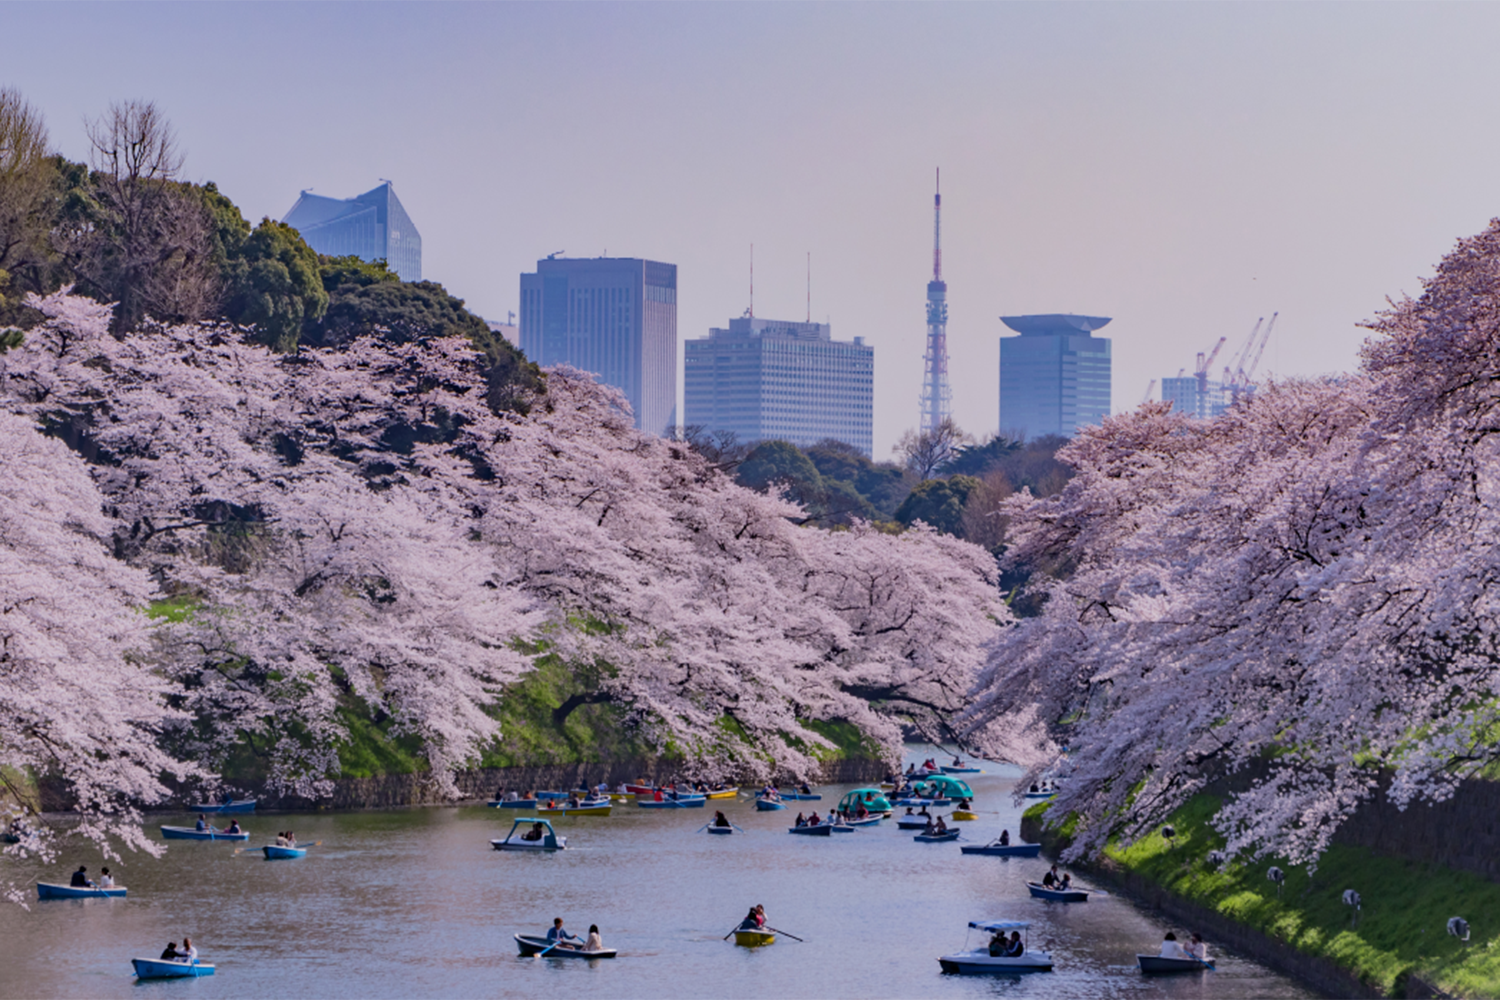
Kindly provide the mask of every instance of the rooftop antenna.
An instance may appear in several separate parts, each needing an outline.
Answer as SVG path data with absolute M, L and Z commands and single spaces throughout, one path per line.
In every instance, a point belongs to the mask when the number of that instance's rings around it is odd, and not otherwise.
M 750 289 L 749 287 L 750 297 L 748 315 L 752 320 L 754 317 L 753 307 L 754 287 L 753 245 L 753 241 L 750 246 Z
M 806 322 L 811 323 L 810 304 L 810 250 L 807 254 L 807 318 Z

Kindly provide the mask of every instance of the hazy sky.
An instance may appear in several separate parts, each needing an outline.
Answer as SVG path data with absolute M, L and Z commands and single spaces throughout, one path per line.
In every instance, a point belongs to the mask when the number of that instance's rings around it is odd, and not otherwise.
M 697 337 L 746 308 L 749 245 L 755 243 L 756 315 L 803 319 L 806 253 L 812 252 L 812 312 L 842 340 L 860 334 L 876 347 L 876 457 L 917 420 L 934 167 L 942 166 L 955 416 L 976 435 L 997 430 L 999 314 L 1074 311 L 1114 317 L 1114 409 L 1135 407 L 1151 379 L 1174 374 L 1224 334 L 1235 350 L 1261 315 L 1282 314 L 1264 366 L 1285 375 L 1352 368 L 1363 333 L 1355 325 L 1418 283 L 1456 238 L 1479 231 L 1500 209 L 1500 8 L 1495 5 L 1133 4 L 126 4 L 16 4 L 0 8 L 0 85 L 16 86 L 45 114 L 59 152 L 84 158 L 83 120 L 120 98 L 153 98 L 177 126 L 192 180 L 213 180 L 253 219 L 284 216 L 302 188 L 347 198 L 389 177 L 424 239 L 424 271 L 489 319 L 517 308 L 519 273 L 544 254 L 642 256 L 679 264 L 679 333 Z

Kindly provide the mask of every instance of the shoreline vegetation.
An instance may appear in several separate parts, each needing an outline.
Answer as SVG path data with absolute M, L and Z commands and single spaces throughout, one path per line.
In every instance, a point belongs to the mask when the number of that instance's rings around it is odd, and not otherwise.
M 1194 797 L 1163 826 L 1125 848 L 1113 840 L 1099 860 L 1078 867 L 1155 907 L 1223 939 L 1228 945 L 1333 995 L 1384 997 L 1492 997 L 1500 994 L 1500 936 L 1487 918 L 1500 911 L 1500 885 L 1478 875 L 1435 864 L 1381 854 L 1367 848 L 1334 843 L 1321 858 L 1315 872 L 1274 857 L 1248 864 L 1232 863 L 1221 870 L 1210 860 L 1225 842 L 1209 823 L 1221 803 L 1217 796 L 1205 793 Z M 1043 830 L 1044 815 L 1050 803 L 1040 803 L 1023 814 L 1022 836 L 1043 843 L 1043 851 L 1054 858 L 1070 845 L 1072 823 Z M 1457 915 L 1471 922 L 1471 940 L 1466 943 L 1446 933 L 1447 920 Z M 1359 910 L 1343 901 L 1346 888 L 1360 894 Z M 1285 874 L 1280 887 L 1267 876 L 1273 865 Z M 1170 839 L 1162 834 L 1168 826 L 1175 832 Z

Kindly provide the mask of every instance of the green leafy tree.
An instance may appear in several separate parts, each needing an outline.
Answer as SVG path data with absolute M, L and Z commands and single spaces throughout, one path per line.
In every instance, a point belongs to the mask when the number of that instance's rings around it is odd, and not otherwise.
M 737 470 L 737 480 L 743 485 L 753 489 L 764 491 L 776 485 L 784 486 L 789 499 L 810 508 L 821 501 L 824 486 L 821 475 L 806 454 L 789 442 L 775 440 L 763 442 L 754 448 Z
M 253 327 L 255 339 L 277 351 L 295 351 L 306 323 L 320 320 L 330 305 L 321 275 L 318 255 L 305 243 L 296 229 L 266 217 L 247 237 L 225 247 L 226 260 L 221 271 L 225 293 L 223 312 L 234 323 Z M 226 212 L 216 211 L 216 238 L 228 245 L 238 231 Z
M 913 479 L 906 471 L 893 463 L 875 463 L 853 446 L 834 439 L 826 439 L 806 449 L 806 454 L 818 470 L 826 484 L 834 482 L 847 484 L 868 503 L 876 515 L 889 519 L 910 491 Z
M 964 514 L 969 495 L 981 486 L 980 480 L 970 476 L 959 475 L 944 479 L 930 479 L 917 484 L 895 512 L 896 519 L 904 525 L 909 526 L 919 520 L 942 532 L 962 538 L 964 534 Z

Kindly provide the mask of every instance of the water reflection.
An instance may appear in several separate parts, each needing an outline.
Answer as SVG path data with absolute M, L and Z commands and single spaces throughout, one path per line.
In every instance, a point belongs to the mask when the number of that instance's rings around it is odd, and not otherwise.
M 956 844 L 920 844 L 890 823 L 831 838 L 790 837 L 788 813 L 759 813 L 745 798 L 721 806 L 748 834 L 717 838 L 698 831 L 713 810 L 657 811 L 617 805 L 613 816 L 554 819 L 570 848 L 555 854 L 514 854 L 491 851 L 488 841 L 511 827 L 509 812 L 472 807 L 249 817 L 255 846 L 291 826 L 302 842 L 325 841 L 304 860 L 270 862 L 226 844 L 173 842 L 165 859 L 127 858 L 121 881 L 131 889 L 125 901 L 87 900 L 0 907 L 0 992 L 7 996 L 226 996 L 416 997 L 607 995 L 613 997 L 1151 997 L 1196 998 L 1305 997 L 1315 994 L 1211 943 L 1218 972 L 1148 979 L 1135 970 L 1134 953 L 1154 950 L 1170 925 L 1118 898 L 1094 898 L 1082 905 L 1031 900 L 1023 882 L 1044 872 L 1047 861 L 961 856 Z M 936 957 L 964 946 L 967 920 L 1030 919 L 1032 943 L 1053 952 L 1057 971 L 1012 978 L 943 976 Z M 557 915 L 578 935 L 594 922 L 620 958 L 595 962 L 518 957 L 514 933 L 543 933 Z M 154 955 L 186 933 L 219 970 L 213 978 L 134 985 L 128 959 Z M 975 789 L 980 820 L 963 824 L 968 840 L 990 839 L 1004 826 L 1016 835 L 1020 813 L 1007 794 L 1016 773 L 991 764 L 986 774 L 965 776 Z M 771 924 L 806 939 L 748 951 L 722 939 L 754 903 L 764 903 Z M 820 813 L 852 786 L 823 787 Z M 59 860 L 59 879 L 79 863 L 98 862 L 83 856 Z

